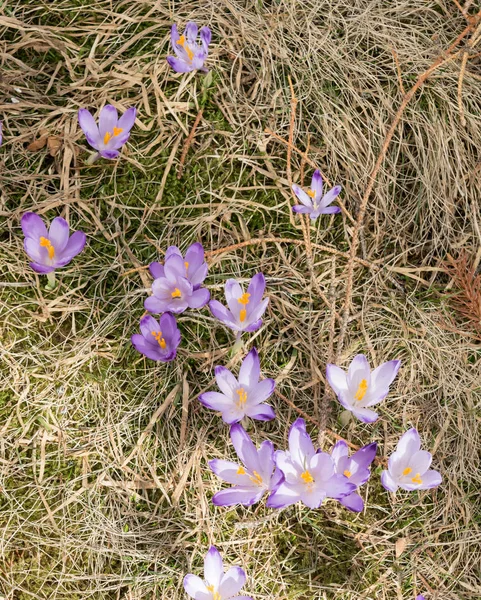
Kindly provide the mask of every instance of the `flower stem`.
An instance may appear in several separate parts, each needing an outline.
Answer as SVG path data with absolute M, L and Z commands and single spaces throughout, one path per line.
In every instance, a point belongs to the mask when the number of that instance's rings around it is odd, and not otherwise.
M 87 165 L 92 165 L 99 157 L 100 156 L 98 152 L 94 152 L 96 153 L 92 153 L 86 162 Z
M 56 281 L 55 270 L 51 272 L 47 273 L 47 278 L 48 284 L 47 282 L 46 289 L 49 290 L 54 290 L 56 286 Z
M 241 349 L 243 347 L 243 343 L 241 338 L 242 334 L 242 331 L 238 331 L 240 332 L 237 332 L 236 340 L 232 350 L 232 355 L 234 355 L 238 353 Z

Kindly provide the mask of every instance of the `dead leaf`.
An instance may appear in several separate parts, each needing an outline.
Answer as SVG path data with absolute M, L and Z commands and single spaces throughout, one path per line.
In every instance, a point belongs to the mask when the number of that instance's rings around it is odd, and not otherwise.
M 49 136 L 47 142 L 47 146 L 49 150 L 50 155 L 53 157 L 57 154 L 62 144 L 61 139 L 57 136 Z
M 399 538 L 395 543 L 395 553 L 396 559 L 400 557 L 406 548 L 408 544 L 408 538 Z
M 47 136 L 43 136 L 31 142 L 27 147 L 27 150 L 30 151 L 34 152 L 38 151 L 43 148 L 46 144 L 47 142 Z

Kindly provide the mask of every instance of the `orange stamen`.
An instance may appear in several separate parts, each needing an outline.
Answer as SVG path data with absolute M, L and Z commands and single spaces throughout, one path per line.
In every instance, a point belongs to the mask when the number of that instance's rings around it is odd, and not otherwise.
M 181 293 L 179 289 L 177 288 L 176 287 L 172 293 L 171 292 L 171 297 L 174 298 L 181 298 Z
M 166 348 L 166 344 L 165 340 L 162 336 L 162 332 L 160 331 L 157 332 L 153 331 L 151 333 L 154 337 L 158 343 L 161 348 L 164 349 Z
M 190 61 L 192 61 L 194 57 L 194 54 L 186 42 L 186 39 L 184 35 L 182 35 L 177 42 L 177 45 L 181 46 L 186 52 Z
M 50 240 L 42 236 L 40 238 L 40 246 L 42 247 L 46 247 L 48 251 L 49 259 L 53 259 L 55 255 L 55 250 Z
M 368 385 L 366 379 L 362 379 L 358 387 L 357 391 L 355 395 L 355 399 L 358 401 L 362 401 L 362 400 L 366 394 L 368 389 Z

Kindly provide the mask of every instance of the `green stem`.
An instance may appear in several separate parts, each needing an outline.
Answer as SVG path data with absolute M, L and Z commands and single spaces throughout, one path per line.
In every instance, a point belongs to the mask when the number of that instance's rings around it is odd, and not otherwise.
M 239 331 L 237 334 L 235 343 L 232 350 L 232 354 L 233 356 L 239 352 L 243 346 L 243 343 L 241 338 L 242 334 L 242 331 Z
M 56 286 L 56 281 L 55 270 L 51 272 L 47 273 L 47 280 L 48 282 L 46 288 L 48 290 L 54 290 Z
M 94 152 L 96 153 L 92 153 L 86 162 L 87 165 L 92 165 L 99 157 L 100 156 L 98 152 Z

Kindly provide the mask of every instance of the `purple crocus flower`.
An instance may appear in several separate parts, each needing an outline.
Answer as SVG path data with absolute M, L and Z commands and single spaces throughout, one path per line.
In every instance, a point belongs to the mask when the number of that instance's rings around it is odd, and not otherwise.
M 173 315 L 169 313 L 164 313 L 158 321 L 150 315 L 144 316 L 140 321 L 140 326 L 141 334 L 135 334 L 131 336 L 131 341 L 136 350 L 148 358 L 156 361 L 167 362 L 171 361 L 175 358 L 181 337 L 176 321 Z
M 167 61 L 176 73 L 183 73 L 198 70 L 208 73 L 208 70 L 204 67 L 204 63 L 208 55 L 208 49 L 211 39 L 211 30 L 207 27 L 201 27 L 200 34 L 201 45 L 199 46 L 197 42 L 198 27 L 195 22 L 188 22 L 185 28 L 184 34 L 180 36 L 176 24 L 171 27 L 171 44 L 176 56 L 168 56 Z
M 372 443 L 360 449 L 350 457 L 348 455 L 348 445 L 342 440 L 336 443 L 332 449 L 331 456 L 334 462 L 335 473 L 344 475 L 356 488 L 367 482 L 370 476 L 370 472 L 369 468 L 375 457 L 377 448 L 377 443 Z M 361 512 L 364 508 L 364 504 L 363 500 L 355 490 L 350 495 L 342 497 L 339 500 L 343 506 L 354 512 Z
M 394 492 L 399 488 L 409 491 L 429 489 L 439 486 L 442 480 L 440 473 L 434 470 L 429 470 L 432 459 L 432 455 L 427 451 L 420 450 L 420 437 L 416 429 L 410 428 L 399 440 L 396 451 L 390 457 L 388 463 L 388 469 L 383 471 L 381 475 L 381 482 L 384 488 L 389 491 Z
M 416 600 L 425 600 L 425 597 L 422 595 L 418 595 L 416 598 Z
M 292 207 L 293 212 L 298 213 L 309 214 L 311 219 L 315 220 L 322 214 L 335 214 L 341 211 L 340 207 L 330 205 L 340 193 L 342 188 L 338 185 L 334 187 L 323 196 L 323 183 L 322 176 L 319 170 L 315 170 L 312 177 L 310 189 L 306 192 L 295 183 L 291 188 L 301 203 L 301 205 L 296 205 Z
M 119 120 L 116 108 L 112 105 L 106 105 L 100 110 L 98 128 L 94 118 L 87 109 L 79 109 L 78 116 L 79 124 L 85 135 L 88 143 L 96 150 L 98 154 L 94 155 L 94 159 L 99 155 L 108 159 L 116 159 L 120 154 L 119 149 L 128 141 L 136 116 L 136 108 L 132 107 L 126 110 Z
M 231 439 L 237 454 L 242 464 L 219 459 L 210 460 L 209 465 L 212 471 L 226 482 L 232 484 L 231 488 L 219 491 L 212 498 L 213 504 L 217 506 L 229 506 L 239 504 L 250 506 L 260 501 L 264 493 L 274 491 L 282 481 L 282 473 L 275 467 L 274 456 L 274 448 L 272 442 L 265 440 L 261 445 L 259 449 L 257 449 L 246 432 L 240 424 L 231 425 L 230 433 Z
M 181 258 L 185 267 L 183 275 L 192 285 L 194 291 L 200 288 L 207 275 L 208 266 L 204 259 L 204 247 L 199 243 L 193 243 L 187 250 L 184 258 L 180 250 L 175 246 L 170 246 L 167 250 L 165 256 L 165 263 L 173 256 L 177 256 Z M 158 262 L 152 262 L 149 267 L 151 273 L 154 279 L 165 277 L 164 265 Z
M 52 273 L 55 269 L 66 266 L 73 258 L 83 250 L 86 242 L 86 235 L 80 231 L 76 231 L 69 237 L 69 224 L 61 217 L 54 218 L 48 231 L 40 216 L 32 212 L 27 212 L 22 216 L 21 225 L 25 237 L 24 244 L 25 251 L 32 261 L 30 265 L 36 272 L 44 274 Z
M 326 370 L 327 379 L 343 407 L 354 414 L 358 419 L 366 423 L 374 422 L 378 417 L 377 413 L 366 408 L 380 403 L 388 394 L 390 385 L 395 378 L 401 364 L 401 360 L 392 360 L 382 364 L 371 372 L 369 364 L 363 353 L 355 356 L 350 365 L 347 373 L 337 366 L 332 364 L 328 364 Z
M 244 331 L 252 332 L 261 327 L 262 323 L 261 317 L 266 310 L 269 300 L 268 298 L 262 299 L 265 289 L 265 279 L 263 273 L 256 273 L 252 278 L 245 293 L 240 284 L 234 279 L 227 280 L 225 287 L 225 293 L 228 309 L 219 302 L 213 299 L 209 304 L 210 310 L 214 316 L 240 335 Z
M 289 451 L 276 451 L 275 456 L 275 463 L 284 476 L 284 480 L 268 499 L 266 505 L 272 508 L 282 508 L 301 501 L 310 508 L 318 508 L 326 497 L 339 499 L 349 495 L 356 490 L 356 485 L 352 483 L 344 475 L 335 473 L 334 462 L 330 455 L 319 450 L 315 451 L 312 441 L 306 430 L 304 419 L 297 419 L 290 428 L 289 435 Z
M 275 419 L 275 413 L 271 406 L 264 403 L 274 391 L 275 383 L 274 379 L 265 379 L 259 382 L 260 374 L 260 361 L 257 351 L 254 347 L 244 359 L 241 366 L 238 379 L 226 368 L 222 366 L 215 367 L 215 375 L 217 384 L 222 392 L 207 392 L 200 395 L 198 400 L 206 407 L 221 412 L 224 422 L 230 424 L 241 421 L 246 416 L 263 421 Z
M 185 264 L 189 261 L 185 261 L 180 252 L 172 251 L 163 266 L 155 262 L 151 273 L 159 275 L 152 284 L 153 295 L 145 300 L 144 305 L 147 310 L 154 313 L 161 313 L 169 311 L 173 313 L 182 313 L 188 308 L 201 308 L 206 305 L 210 297 L 209 291 L 205 288 L 200 288 L 197 279 L 193 279 L 195 286 L 189 279 L 189 271 L 192 271 L 190 276 L 197 275 L 197 269 L 200 280 L 203 274 L 202 264 L 194 270 L 194 266 Z M 194 249 L 191 254 L 199 261 L 200 255 L 199 251 Z
M 236 596 L 246 582 L 246 576 L 244 570 L 238 566 L 232 567 L 225 573 L 221 555 L 215 547 L 211 546 L 204 560 L 204 580 L 195 575 L 191 574 L 186 575 L 183 582 L 186 593 L 195 600 L 229 600 L 234 597 L 237 600 L 252 600 L 251 596 Z

